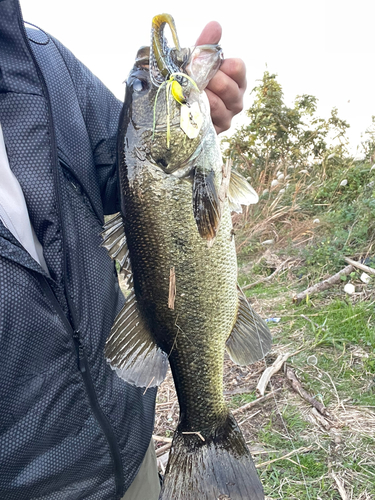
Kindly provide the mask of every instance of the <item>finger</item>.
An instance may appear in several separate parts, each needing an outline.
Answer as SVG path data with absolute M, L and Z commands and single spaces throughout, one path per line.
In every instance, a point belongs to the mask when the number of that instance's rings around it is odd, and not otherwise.
M 241 59 L 232 58 L 230 59 L 225 59 L 221 65 L 220 69 L 210 83 L 214 82 L 213 83 L 219 87 L 217 89 L 220 93 L 220 85 L 224 86 L 228 83 L 227 78 L 235 83 L 240 91 L 246 90 L 246 67 L 244 63 Z
M 240 68 L 241 68 L 240 73 L 236 72 L 231 76 L 220 69 L 209 83 L 207 89 L 209 90 L 222 100 L 226 108 L 236 114 L 242 110 L 243 102 L 243 97 L 246 87 L 246 72 L 241 70 L 245 66 L 241 63 Z
M 219 42 L 221 38 L 222 30 L 221 25 L 215 21 L 212 21 L 206 25 L 201 34 L 196 41 L 196 45 L 215 44 Z
M 205 91 L 207 95 L 209 101 L 211 113 L 211 118 L 217 134 L 229 129 L 231 125 L 231 121 L 233 117 L 233 112 L 227 109 L 223 101 L 214 93 L 207 89 Z
M 246 68 L 245 64 L 241 59 L 237 58 L 231 58 L 229 59 L 225 59 L 221 65 L 220 70 L 234 80 L 238 85 L 240 89 L 246 89 Z
M 238 112 L 243 108 L 239 109 L 242 98 L 239 88 L 235 81 L 222 72 L 218 72 L 215 76 L 209 83 L 206 89 L 210 91 L 217 96 L 217 98 L 221 100 L 227 109 L 233 111 L 234 114 Z

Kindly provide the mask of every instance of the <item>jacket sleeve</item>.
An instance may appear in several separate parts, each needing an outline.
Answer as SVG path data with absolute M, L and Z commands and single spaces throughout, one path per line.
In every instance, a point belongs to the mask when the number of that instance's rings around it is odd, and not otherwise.
M 85 121 L 91 144 L 103 206 L 104 214 L 112 214 L 120 210 L 120 206 L 116 162 L 116 147 L 117 131 L 122 104 L 97 77 L 66 48 L 57 40 L 51 37 L 62 56 L 69 71 L 76 91 L 81 111 Z

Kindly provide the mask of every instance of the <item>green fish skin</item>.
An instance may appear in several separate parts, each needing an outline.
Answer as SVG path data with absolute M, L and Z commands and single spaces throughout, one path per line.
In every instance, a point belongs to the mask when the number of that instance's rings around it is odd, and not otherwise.
M 203 121 L 197 137 L 190 139 L 180 127 L 181 104 L 174 99 L 166 84 L 158 88 L 151 82 L 147 48 L 141 48 L 127 82 L 125 101 L 119 125 L 118 158 L 123 220 L 119 217 L 105 227 L 103 245 L 107 247 L 111 255 L 119 259 L 132 289 L 129 299 L 116 320 L 106 346 L 105 354 L 113 369 L 128 382 L 145 387 L 161 384 L 169 361 L 176 387 L 180 409 L 180 419 L 173 441 L 160 500 L 220 499 L 243 500 L 264 500 L 263 489 L 245 441 L 223 398 L 223 361 L 226 347 L 234 362 L 245 364 L 261 359 L 270 349 L 271 336 L 266 325 L 250 307 L 237 285 L 237 268 L 235 246 L 232 230 L 231 213 L 219 145 L 210 117 L 208 100 L 204 92 L 198 92 L 187 78 L 178 77 L 188 104 L 198 103 Z M 124 228 L 127 242 L 127 250 L 122 235 Z

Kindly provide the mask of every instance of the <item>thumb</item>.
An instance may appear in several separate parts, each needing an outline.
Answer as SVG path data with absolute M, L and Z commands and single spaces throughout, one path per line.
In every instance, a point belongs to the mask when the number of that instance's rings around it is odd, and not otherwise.
M 212 21 L 207 24 L 198 38 L 195 45 L 216 44 L 219 42 L 221 38 L 222 30 L 221 26 L 217 21 Z

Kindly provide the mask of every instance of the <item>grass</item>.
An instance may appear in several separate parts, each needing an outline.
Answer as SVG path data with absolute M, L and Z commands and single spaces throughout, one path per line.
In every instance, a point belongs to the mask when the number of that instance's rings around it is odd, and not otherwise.
M 305 349 L 289 359 L 289 364 L 296 372 L 305 390 L 327 406 L 338 419 L 330 429 L 323 429 L 311 415 L 311 408 L 297 396 L 288 392 L 284 403 L 279 404 L 254 436 L 253 442 L 260 443 L 267 450 L 278 450 L 267 455 L 267 460 L 278 460 L 259 469 L 268 499 L 332 499 L 337 500 L 341 498 L 332 474 L 343 479 L 347 493 L 357 500 L 375 498 L 375 482 L 370 479 L 375 472 L 375 449 L 374 445 L 375 415 L 367 406 L 375 406 L 375 342 L 372 315 L 374 308 L 371 300 L 362 301 L 345 297 L 342 290 L 338 297 L 325 296 L 296 307 L 291 300 L 292 290 L 287 291 L 285 278 L 275 283 L 258 286 L 252 290 L 253 298 L 257 296 L 260 304 L 267 297 L 266 316 L 281 317 L 280 324 L 270 324 L 274 335 L 274 351 Z M 280 458 L 302 447 L 307 450 L 284 459 Z M 284 294 L 284 299 L 280 301 L 280 293 Z M 316 364 L 311 364 L 311 359 L 316 360 Z
M 228 407 L 231 409 L 235 409 L 255 400 L 257 396 L 256 395 L 255 391 L 251 391 L 248 393 L 244 393 L 237 395 L 233 396 L 229 402 L 228 400 Z
M 329 429 L 324 428 L 311 416 L 311 408 L 296 395 L 289 392 L 284 402 L 278 405 L 252 439 L 266 449 L 278 450 L 267 455 L 267 461 L 277 460 L 259 469 L 267 497 L 271 499 L 341 499 L 334 476 L 342 480 L 350 499 L 375 499 L 375 455 L 374 439 L 375 431 L 375 314 L 373 285 L 364 286 L 357 296 L 351 297 L 343 292 L 344 283 L 314 297 L 298 306 L 292 303 L 292 295 L 307 285 L 296 278 L 296 269 L 291 269 L 271 282 L 262 283 L 252 288 L 247 292 L 254 307 L 261 306 L 263 317 L 280 317 L 281 321 L 277 324 L 269 323 L 274 336 L 274 352 L 303 350 L 291 358 L 288 363 L 296 373 L 303 387 L 319 401 L 323 402 L 336 418 Z M 259 273 L 268 276 L 267 268 L 260 266 L 252 281 L 259 279 Z M 301 448 L 306 451 L 281 458 Z M 250 280 L 251 271 L 247 269 L 244 280 Z M 359 281 L 356 273 L 349 279 L 355 283 Z
M 343 500 L 337 482 L 343 486 L 348 498 L 359 500 L 375 500 L 375 276 L 365 285 L 360 279 L 362 271 L 356 270 L 338 285 L 310 297 L 300 305 L 293 304 L 292 296 L 346 267 L 344 257 L 348 256 L 375 268 L 375 169 L 362 162 L 347 161 L 323 173 L 320 165 L 313 166 L 308 179 L 289 180 L 290 185 L 281 197 L 278 192 L 282 185 L 260 197 L 260 202 L 242 215 L 234 217 L 239 264 L 239 285 L 244 286 L 270 276 L 281 263 L 290 258 L 284 269 L 270 280 L 253 286 L 245 292 L 252 306 L 265 318 L 280 317 L 280 323 L 269 323 L 274 339 L 273 351 L 266 361 L 268 367 L 280 352 L 297 352 L 288 361 L 306 391 L 326 406 L 331 416 L 326 427 L 313 413 L 311 406 L 290 389 L 282 374 L 273 376 L 270 388 L 283 385 L 283 397 L 262 409 L 263 419 L 257 417 L 252 429 L 241 429 L 251 435 L 250 444 L 263 447 L 261 458 L 256 460 L 267 497 L 271 499 Z M 343 291 L 346 281 L 354 284 L 357 292 L 351 296 Z M 255 186 L 260 194 L 268 185 Z M 339 186 L 343 179 L 349 180 L 346 186 Z M 267 246 L 261 243 L 272 239 L 273 243 Z M 232 398 L 232 403 L 244 404 Z

